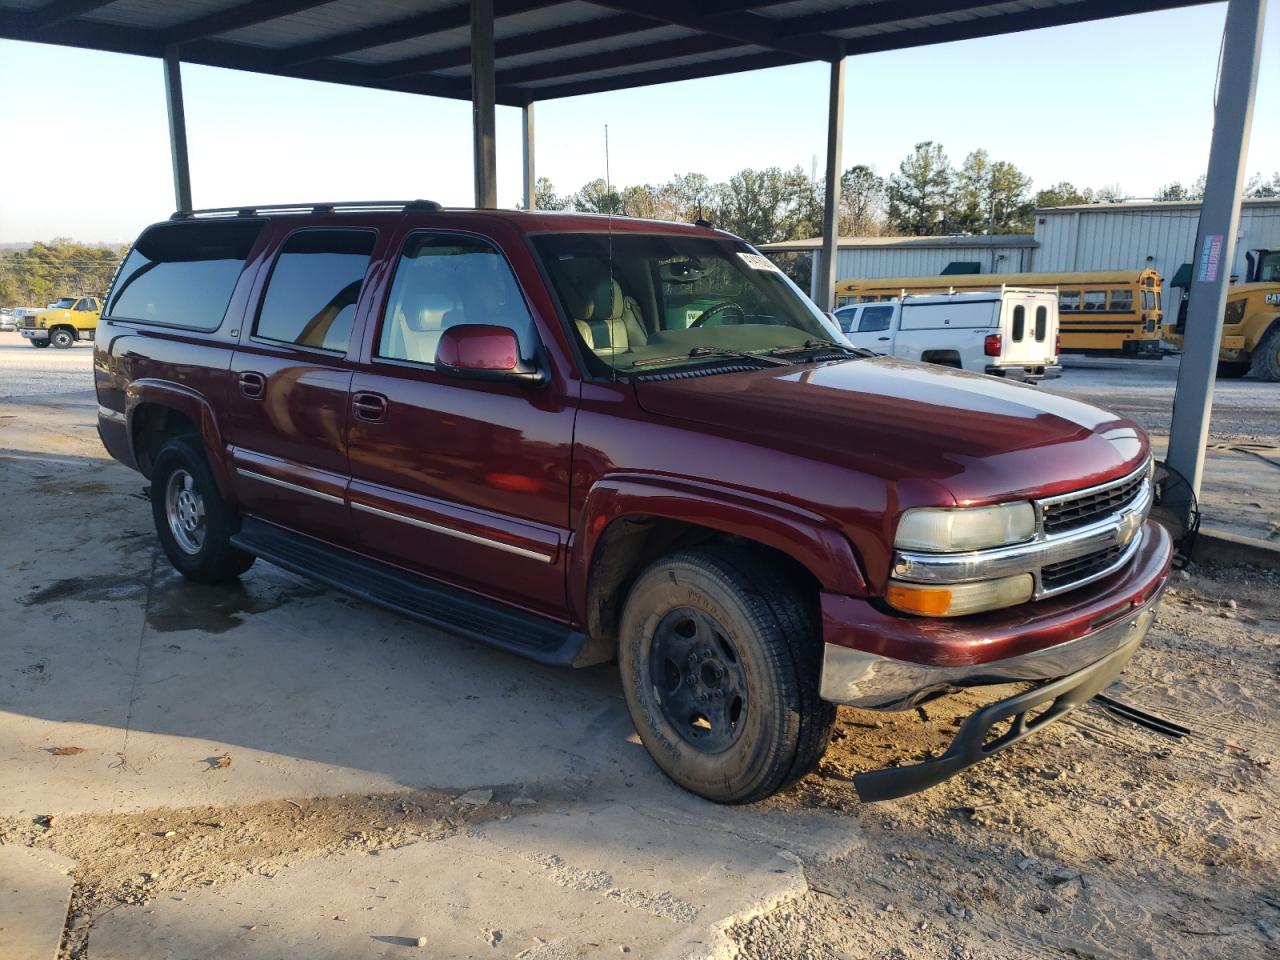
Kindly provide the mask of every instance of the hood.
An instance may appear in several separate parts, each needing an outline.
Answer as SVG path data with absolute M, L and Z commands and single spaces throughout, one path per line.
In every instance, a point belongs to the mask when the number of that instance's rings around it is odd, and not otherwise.
M 647 412 L 700 425 L 706 431 L 852 469 L 892 482 L 935 481 L 958 503 L 977 503 L 1015 496 L 1048 496 L 1112 479 L 1138 467 L 1148 454 L 1147 436 L 1133 422 L 1098 407 L 992 377 L 888 357 L 737 373 L 635 382 L 638 401 Z

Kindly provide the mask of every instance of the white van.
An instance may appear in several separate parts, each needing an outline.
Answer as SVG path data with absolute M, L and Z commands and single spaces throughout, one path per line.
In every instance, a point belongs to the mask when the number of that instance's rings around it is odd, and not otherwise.
M 834 311 L 846 338 L 856 346 L 882 353 L 1028 382 L 1059 377 L 1062 369 L 1058 362 L 1059 342 L 1058 297 L 1056 291 L 1006 288 L 997 291 L 911 296 L 896 300 L 855 304 Z

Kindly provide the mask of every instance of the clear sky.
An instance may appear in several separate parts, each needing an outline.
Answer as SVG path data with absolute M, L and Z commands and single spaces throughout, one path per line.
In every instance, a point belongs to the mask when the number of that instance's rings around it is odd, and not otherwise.
M 1129 196 L 1148 196 L 1169 180 L 1193 181 L 1205 168 L 1212 123 L 1212 99 L 1225 4 L 1212 5 L 853 58 L 847 64 L 844 166 L 862 162 L 890 173 L 918 140 L 939 140 L 957 166 L 968 151 L 980 147 L 1019 166 L 1041 187 L 1066 179 L 1084 187 L 1118 182 Z M 472 203 L 469 105 L 465 103 L 186 65 L 183 69 L 195 206 L 305 200 L 427 197 L 452 206 Z M 174 208 L 161 66 L 157 60 L 0 40 L 0 242 L 66 237 L 123 242 Z M 613 183 L 660 182 L 676 173 L 701 172 L 718 181 L 745 167 L 810 167 L 824 155 L 827 66 L 810 64 L 537 104 L 537 172 L 566 194 L 604 173 L 604 125 L 609 124 Z M 1280 168 L 1280 12 L 1274 4 L 1266 31 L 1248 170 L 1269 175 Z M 499 204 L 513 207 L 521 192 L 519 110 L 498 108 Z

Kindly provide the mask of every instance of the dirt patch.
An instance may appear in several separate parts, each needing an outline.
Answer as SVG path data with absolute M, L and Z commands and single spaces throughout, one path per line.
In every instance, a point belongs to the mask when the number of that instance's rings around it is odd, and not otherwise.
M 0 819 L 0 842 L 50 849 L 75 859 L 78 863 L 61 960 L 82 960 L 87 954 L 93 918 L 120 905 L 143 904 L 163 894 L 180 896 L 183 892 L 233 881 L 253 874 L 269 877 L 311 858 L 346 853 L 372 854 L 416 843 L 442 839 L 478 823 L 519 812 L 502 802 L 478 804 L 460 801 L 453 792 L 419 790 L 400 793 L 272 801 L 242 806 L 204 806 L 121 814 L 47 815 L 30 819 Z
M 1251 567 L 1200 568 L 1176 578 L 1163 603 L 1155 627 L 1112 696 L 1192 728 L 1192 735 L 1176 740 L 1124 722 L 1093 704 L 930 792 L 877 806 L 857 803 L 848 779 L 858 771 L 922 757 L 945 748 L 961 718 L 994 695 L 963 694 L 926 705 L 927 724 L 916 714 L 875 714 L 841 708 L 833 743 L 818 773 L 769 803 L 781 808 L 837 808 L 860 824 L 871 840 L 843 860 L 808 865 L 809 894 L 731 930 L 745 960 L 904 958 L 923 960 L 1064 956 L 1107 958 L 1261 957 L 1280 953 L 1280 834 L 1275 816 L 1280 792 L 1280 575 Z

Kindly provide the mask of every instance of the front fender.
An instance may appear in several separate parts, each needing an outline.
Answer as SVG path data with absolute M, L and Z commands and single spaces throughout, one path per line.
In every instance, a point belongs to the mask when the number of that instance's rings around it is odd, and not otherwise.
M 582 624 L 586 622 L 590 574 L 601 537 L 612 522 L 628 517 L 660 518 L 708 528 L 764 544 L 787 555 L 807 569 L 826 591 L 852 596 L 867 596 L 867 585 L 849 540 L 820 515 L 761 497 L 694 482 L 654 476 L 603 477 L 588 492 L 572 541 L 569 559 L 569 602 Z
M 221 495 L 228 501 L 233 500 L 233 490 L 224 456 L 225 446 L 212 406 L 202 394 L 186 386 L 165 380 L 145 378 L 132 381 L 125 390 L 125 415 L 129 447 L 138 461 L 138 411 L 146 405 L 155 405 L 171 409 L 183 415 L 196 426 L 203 442 L 207 459 Z

